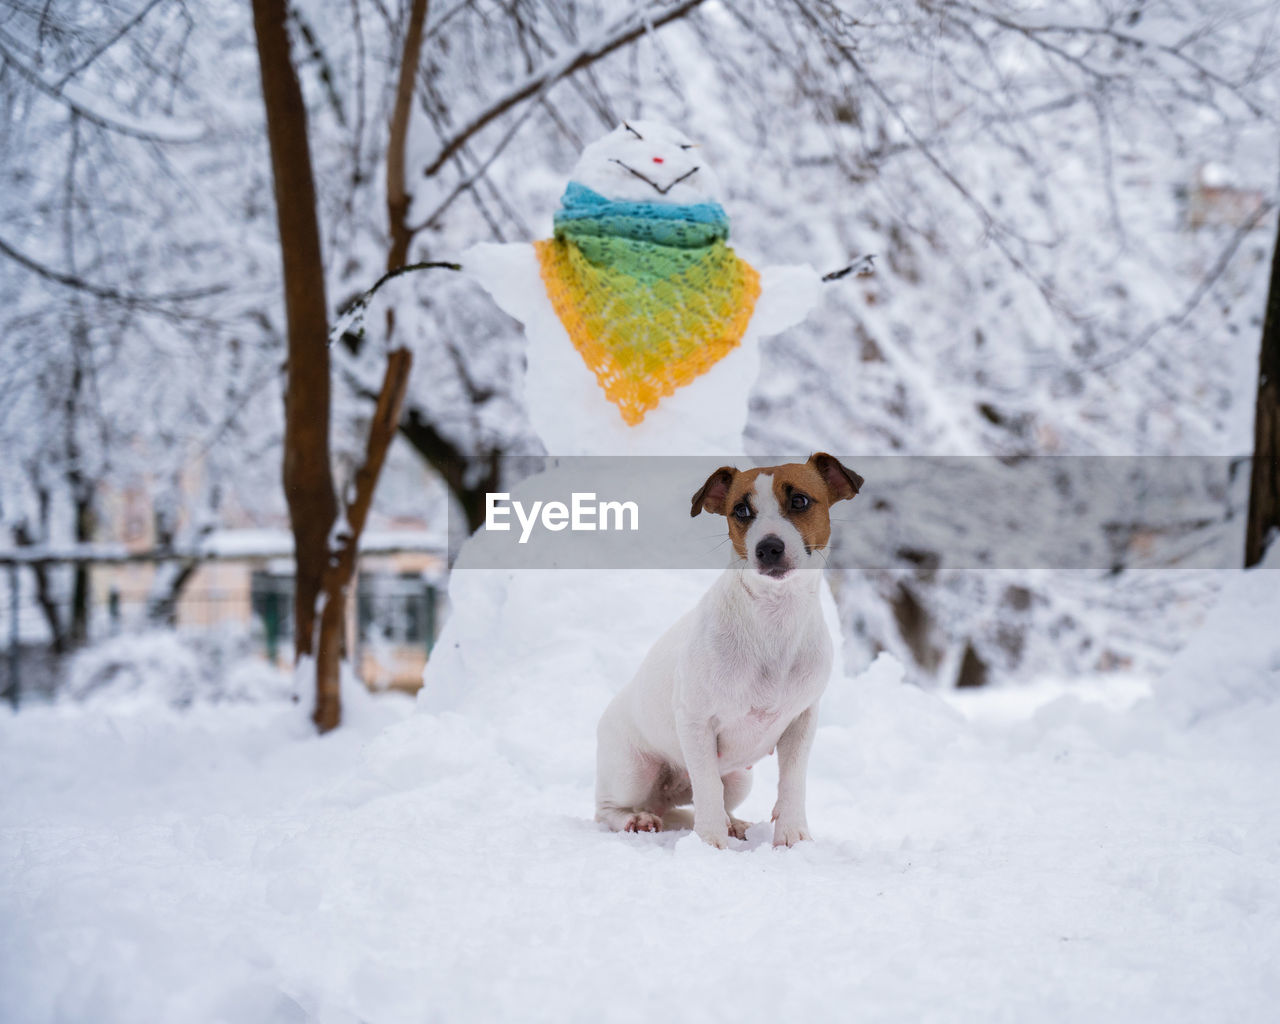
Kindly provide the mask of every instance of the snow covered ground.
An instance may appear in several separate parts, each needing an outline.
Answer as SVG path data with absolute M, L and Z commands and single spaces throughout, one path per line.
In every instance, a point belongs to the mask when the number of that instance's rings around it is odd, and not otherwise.
M 810 816 L 817 842 L 774 851 L 766 824 L 719 853 L 686 832 L 618 836 L 590 821 L 593 743 L 572 673 L 590 661 L 626 660 L 634 644 L 560 653 L 467 710 L 432 711 L 403 697 L 349 697 L 346 726 L 316 739 L 300 706 L 197 703 L 181 712 L 152 701 L 73 703 L 0 714 L 0 1019 L 6 1022 L 568 1020 L 907 1020 L 1272 1021 L 1280 995 L 1280 590 L 1273 570 L 1239 575 L 1167 677 L 1152 684 L 994 691 L 945 700 L 900 682 L 901 668 L 886 656 L 829 694 L 811 768 Z M 768 818 L 773 761 L 759 765 L 748 816 Z M 558 678 L 566 699 L 546 700 Z

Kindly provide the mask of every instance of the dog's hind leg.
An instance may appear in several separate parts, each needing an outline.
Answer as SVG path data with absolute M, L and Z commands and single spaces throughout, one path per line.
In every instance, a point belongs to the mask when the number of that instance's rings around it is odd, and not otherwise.
M 615 831 L 660 831 L 663 821 L 654 804 L 655 791 L 658 787 L 663 765 L 661 760 L 638 750 L 630 735 L 611 720 L 608 711 L 600 722 L 598 734 L 595 819 Z
M 599 753 L 596 798 L 596 820 L 606 825 L 613 831 L 659 831 L 662 827 L 662 817 L 652 805 L 661 770 L 660 761 L 631 750 L 621 757 L 606 755 L 602 749 Z
M 750 791 L 752 780 L 750 769 L 738 769 L 722 777 L 724 792 L 724 799 L 728 821 L 728 830 L 730 835 L 738 839 L 745 839 L 747 830 L 751 823 L 739 819 L 732 814 L 733 810 L 742 803 Z

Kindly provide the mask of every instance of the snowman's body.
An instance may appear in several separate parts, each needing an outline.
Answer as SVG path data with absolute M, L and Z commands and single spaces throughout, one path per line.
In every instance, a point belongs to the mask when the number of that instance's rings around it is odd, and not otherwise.
M 565 731 L 576 745 L 547 751 L 552 763 L 565 765 L 563 777 L 549 766 L 547 778 L 591 778 L 596 719 L 613 694 L 623 687 L 654 640 L 710 586 L 721 570 L 499 569 L 476 567 L 502 564 L 494 554 L 511 536 L 480 531 L 464 545 L 450 580 L 450 616 L 425 672 L 421 705 L 431 711 L 471 709 L 500 731 L 516 735 L 527 703 L 554 701 L 566 716 Z M 531 423 L 550 456 L 701 455 L 716 460 L 690 476 L 687 493 L 672 498 L 687 529 L 687 500 L 712 468 L 736 460 L 745 467 L 743 440 L 750 391 L 761 370 L 760 340 L 799 323 L 818 301 L 822 278 L 810 267 L 765 267 L 759 271 L 759 294 L 741 342 L 705 372 L 667 396 L 637 424 L 628 426 L 576 349 L 548 296 L 535 248 L 528 244 L 483 244 L 463 254 L 463 269 L 488 290 L 501 308 L 524 325 L 528 344 L 523 396 Z M 608 199 L 695 204 L 716 199 L 719 184 L 691 141 L 672 128 L 648 122 L 632 122 L 586 148 L 572 179 Z M 824 618 L 835 641 L 834 677 L 843 674 L 837 612 L 829 587 L 821 587 Z M 584 636 L 582 624 L 599 620 L 600 608 L 617 610 L 607 634 Z M 544 489 L 554 475 L 582 471 L 551 465 L 537 482 Z M 520 501 L 523 485 L 516 485 L 511 496 Z
M 816 300 L 820 279 L 809 267 L 767 267 L 760 271 L 761 293 L 742 343 L 707 372 L 665 399 L 634 427 L 623 420 L 573 346 L 546 293 L 533 247 L 526 244 L 481 244 L 464 253 L 464 268 L 490 292 L 498 306 L 525 326 L 527 367 L 522 392 L 530 423 L 550 454 L 637 454 L 732 455 L 740 451 L 748 412 L 747 397 L 761 370 L 760 340 L 797 324 Z

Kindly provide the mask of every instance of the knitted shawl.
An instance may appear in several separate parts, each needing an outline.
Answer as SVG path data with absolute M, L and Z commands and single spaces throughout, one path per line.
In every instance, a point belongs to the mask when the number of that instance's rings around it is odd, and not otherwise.
M 628 424 L 635 425 L 661 400 L 706 371 L 740 343 L 760 292 L 758 273 L 725 245 L 729 230 L 727 215 L 717 203 L 683 205 L 609 200 L 576 182 L 570 182 L 554 219 L 554 238 L 534 243 L 548 295 L 573 344 Z

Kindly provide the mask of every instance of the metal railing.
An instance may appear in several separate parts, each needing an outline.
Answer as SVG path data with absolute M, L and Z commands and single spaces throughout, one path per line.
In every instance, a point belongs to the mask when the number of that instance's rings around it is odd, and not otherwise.
M 78 545 L 65 548 L 25 548 L 0 551 L 0 568 L 6 570 L 7 587 L 0 587 L 0 620 L 8 625 L 4 694 L 16 708 L 21 695 L 50 696 L 55 692 L 64 659 L 80 647 L 133 631 L 170 628 L 191 639 L 220 632 L 239 635 L 239 645 L 253 650 L 275 666 L 292 662 L 293 580 L 289 571 L 293 551 L 284 544 L 256 544 L 249 550 L 219 551 L 216 546 L 182 550 L 129 551 L 118 545 Z M 414 537 L 410 544 L 396 543 L 392 534 L 362 545 L 362 557 L 376 556 L 375 563 L 358 567 L 355 598 L 349 618 L 350 657 L 358 672 L 363 664 L 395 685 L 412 687 L 411 676 L 430 653 L 441 621 L 444 553 Z M 162 567 L 177 562 L 193 568 L 175 593 L 157 585 Z M 395 556 L 437 559 L 437 568 L 396 571 Z M 72 578 L 76 568 L 85 569 L 81 609 L 75 610 Z M 203 569 L 233 565 L 232 580 L 201 579 Z M 397 656 L 402 678 L 377 663 Z M 49 623 L 51 615 L 63 626 L 56 633 Z M 55 649 L 55 636 L 66 638 L 62 650 Z M 66 628 L 79 615 L 74 629 Z

